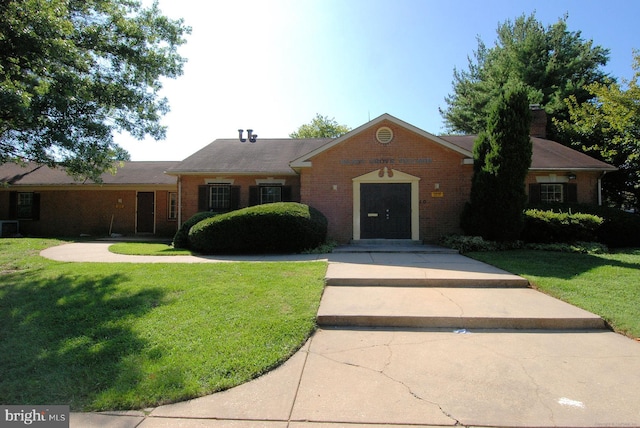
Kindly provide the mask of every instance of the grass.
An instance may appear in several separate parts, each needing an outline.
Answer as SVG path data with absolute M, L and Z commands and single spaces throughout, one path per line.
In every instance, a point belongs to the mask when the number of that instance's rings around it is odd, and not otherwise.
M 544 251 L 523 250 L 467 253 L 466 255 L 527 278 L 535 287 L 548 294 L 599 315 L 616 331 L 635 338 L 640 338 L 640 249 L 630 249 L 608 254 L 581 254 Z
M 315 318 L 322 290 L 326 264 L 321 262 L 289 263 L 159 264 L 59 263 L 38 256 L 41 249 L 62 243 L 55 240 L 29 239 L 1 239 L 0 247 L 0 402 L 4 404 L 68 404 L 75 411 L 143 408 L 187 399 L 226 389 L 250 380 L 282 363 L 300 347 L 315 329 Z
M 174 248 L 173 246 L 161 243 L 145 243 L 123 242 L 121 243 L 115 243 L 109 247 L 109 251 L 113 253 L 125 255 L 141 255 L 164 256 L 189 255 L 193 254 L 189 250 Z

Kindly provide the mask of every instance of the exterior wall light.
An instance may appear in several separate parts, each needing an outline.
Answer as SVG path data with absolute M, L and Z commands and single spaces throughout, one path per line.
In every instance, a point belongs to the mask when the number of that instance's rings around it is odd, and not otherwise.
M 576 178 L 576 174 L 574 173 L 569 173 L 568 175 L 568 179 L 571 180 L 575 180 Z

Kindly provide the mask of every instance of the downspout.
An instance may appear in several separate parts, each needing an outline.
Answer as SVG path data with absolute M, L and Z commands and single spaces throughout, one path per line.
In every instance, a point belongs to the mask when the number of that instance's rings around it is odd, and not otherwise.
M 598 206 L 602 206 L 602 179 L 607 173 L 607 171 L 603 171 L 603 172 L 599 178 L 598 179 L 597 183 L 598 199 Z
M 178 202 L 177 200 L 178 206 L 177 216 L 178 224 L 178 229 L 182 223 L 182 201 L 181 203 L 182 195 L 182 188 L 181 175 L 178 175 L 177 182 L 178 180 Z

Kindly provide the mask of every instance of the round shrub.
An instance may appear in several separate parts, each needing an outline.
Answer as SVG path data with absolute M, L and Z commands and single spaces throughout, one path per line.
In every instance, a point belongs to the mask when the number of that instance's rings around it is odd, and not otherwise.
M 189 249 L 189 237 L 188 235 L 190 230 L 194 225 L 207 218 L 213 217 L 218 214 L 210 212 L 199 212 L 194 215 L 182 224 L 174 236 L 172 245 L 173 244 L 174 248 Z
M 191 228 L 189 235 L 190 248 L 201 253 L 214 254 L 261 253 L 284 253 L 299 252 L 316 247 L 326 240 L 328 222 L 325 216 L 314 208 L 299 203 L 283 202 L 255 206 L 234 211 L 201 221 Z

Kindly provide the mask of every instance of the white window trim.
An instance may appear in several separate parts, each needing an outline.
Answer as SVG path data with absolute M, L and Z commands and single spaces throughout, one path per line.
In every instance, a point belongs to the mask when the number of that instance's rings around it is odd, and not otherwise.
M 284 186 L 286 181 L 286 179 L 280 179 L 269 178 L 265 179 L 256 179 L 255 181 L 257 186 L 272 185 L 277 185 Z
M 206 179 L 205 178 L 204 183 L 208 185 L 218 184 L 222 184 L 233 185 L 234 183 L 234 179 L 216 178 L 214 179 Z
M 570 181 L 569 180 L 568 176 L 563 175 L 559 176 L 555 174 L 550 174 L 547 176 L 536 176 L 536 182 L 542 184 L 568 183 Z

